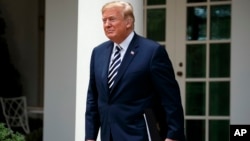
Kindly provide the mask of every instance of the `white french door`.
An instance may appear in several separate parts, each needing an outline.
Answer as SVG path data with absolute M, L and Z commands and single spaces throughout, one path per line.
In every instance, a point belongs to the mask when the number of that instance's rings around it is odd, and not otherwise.
M 185 113 L 185 124 L 187 140 L 206 141 L 229 141 L 230 107 L 230 65 L 231 35 L 231 0 L 144 0 L 145 29 L 144 30 L 147 37 L 157 41 L 165 46 L 173 63 L 177 79 L 179 83 L 181 91 L 182 101 Z

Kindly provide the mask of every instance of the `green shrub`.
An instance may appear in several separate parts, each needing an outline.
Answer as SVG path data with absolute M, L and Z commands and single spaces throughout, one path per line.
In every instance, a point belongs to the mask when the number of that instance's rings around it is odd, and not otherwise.
M 0 123 L 0 141 L 25 141 L 25 137 L 21 134 L 17 132 L 15 133 L 11 130 L 10 129 L 5 127 L 3 123 Z

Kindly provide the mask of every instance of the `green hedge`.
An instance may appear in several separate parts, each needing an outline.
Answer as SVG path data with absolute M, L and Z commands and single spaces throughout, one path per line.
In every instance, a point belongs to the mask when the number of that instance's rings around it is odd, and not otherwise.
M 25 136 L 17 132 L 14 132 L 8 128 L 7 129 L 3 123 L 0 123 L 0 141 L 25 141 Z

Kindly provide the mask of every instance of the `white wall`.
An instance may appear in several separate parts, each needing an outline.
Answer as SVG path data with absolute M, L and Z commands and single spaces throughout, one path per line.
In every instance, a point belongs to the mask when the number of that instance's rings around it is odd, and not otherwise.
M 250 11 L 250 0 L 232 0 L 232 30 L 231 63 L 231 124 L 250 124 L 250 109 L 249 111 L 250 103 L 250 62 L 249 64 L 250 58 L 250 17 L 249 19 Z

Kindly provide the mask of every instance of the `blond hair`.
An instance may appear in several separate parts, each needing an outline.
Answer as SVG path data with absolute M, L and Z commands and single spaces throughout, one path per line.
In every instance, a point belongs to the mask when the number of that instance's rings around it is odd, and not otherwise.
M 103 6 L 101 12 L 102 10 L 102 14 L 105 10 L 105 9 L 115 7 L 119 7 L 123 9 L 123 13 L 122 13 L 124 18 L 131 18 L 133 25 L 135 21 L 133 10 L 133 6 L 128 2 L 120 1 L 111 1 L 113 2 L 109 2 L 107 3 Z

